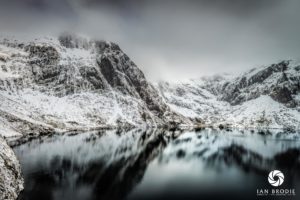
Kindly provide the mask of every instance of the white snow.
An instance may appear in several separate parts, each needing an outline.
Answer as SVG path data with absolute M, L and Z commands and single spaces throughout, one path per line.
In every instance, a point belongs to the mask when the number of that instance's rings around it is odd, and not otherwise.
M 60 70 L 64 70 L 54 81 L 41 85 L 36 83 L 33 69 L 35 65 L 28 64 L 31 58 L 24 48 L 14 48 L 1 43 L 0 50 L 1 65 L 0 70 L 0 112 L 9 114 L 24 122 L 9 122 L 5 116 L 0 115 L 0 136 L 20 136 L 20 129 L 28 123 L 35 125 L 54 129 L 59 131 L 64 130 L 110 126 L 118 126 L 120 122 L 138 126 L 145 126 L 149 124 L 155 124 L 162 120 L 150 111 L 145 101 L 140 98 L 135 89 L 128 82 L 128 88 L 123 88 L 130 90 L 134 95 L 125 95 L 109 85 L 105 80 L 102 73 L 97 73 L 106 89 L 95 89 L 91 83 L 87 81 L 81 70 L 100 70 L 96 63 L 99 56 L 93 48 L 64 48 L 57 39 L 48 38 L 26 41 L 22 44 L 33 44 L 37 46 L 53 46 L 59 54 L 58 64 L 37 70 L 43 75 L 43 70 L 51 70 L 50 76 Z M 218 126 L 220 124 L 227 124 L 237 127 L 261 127 L 282 128 L 286 125 L 293 126 L 300 124 L 299 108 L 292 109 L 285 106 L 264 95 L 251 100 L 246 90 L 241 92 L 248 101 L 236 106 L 232 106 L 227 102 L 221 101 L 218 93 L 222 85 L 227 82 L 233 82 L 239 79 L 227 74 L 175 83 L 162 83 L 155 86 L 163 97 L 162 101 L 159 96 L 154 100 L 168 104 L 172 111 L 189 118 L 202 119 L 206 125 Z M 262 91 L 270 85 L 275 84 L 280 77 L 280 73 L 275 73 L 262 84 L 254 84 L 248 89 Z M 298 76 L 295 68 L 291 67 L 286 72 L 290 77 Z M 128 74 L 118 69 L 116 70 L 126 83 Z M 140 71 L 128 69 L 132 73 L 143 81 Z M 262 69 L 256 69 L 245 74 L 248 78 Z M 70 85 L 74 87 L 75 92 L 67 95 L 67 89 Z M 99 55 L 108 56 L 116 52 L 112 51 Z M 300 102 L 299 93 L 293 98 Z M 63 95 L 56 95 L 57 89 Z M 114 63 L 118 68 L 120 63 Z M 130 62 L 125 59 L 121 62 Z M 149 92 L 156 93 L 154 89 Z M 175 115 L 165 116 L 171 118 Z M 10 40 L 13 44 L 15 40 Z M 91 77 L 97 79 L 99 77 Z
M 300 110 L 299 106 L 295 108 L 290 108 L 285 105 L 274 100 L 269 95 L 260 95 L 254 99 L 250 98 L 249 93 L 251 91 L 263 93 L 266 89 L 272 85 L 277 85 L 277 80 L 282 77 L 282 73 L 274 73 L 263 82 L 264 83 L 258 84 L 256 83 L 241 91 L 241 95 L 245 96 L 247 100 L 240 104 L 233 106 L 227 102 L 220 100 L 220 91 L 213 89 L 216 88 L 221 88 L 218 90 L 222 90 L 222 85 L 227 82 L 230 83 L 234 83 L 242 78 L 242 77 L 235 78 L 231 76 L 223 77 L 218 76 L 209 78 L 209 77 L 187 81 L 180 83 L 166 83 L 162 82 L 156 86 L 165 100 L 171 108 L 173 110 L 189 118 L 198 118 L 203 120 L 206 125 L 213 126 L 217 126 L 220 124 L 224 124 L 235 127 L 272 128 L 277 128 L 294 127 L 294 129 L 300 130 Z M 292 64 L 286 71 L 287 74 L 292 77 L 290 81 L 300 76 L 298 72 L 294 68 Z M 263 67 L 261 68 L 257 68 L 243 75 L 248 79 L 267 67 Z M 294 96 L 295 101 L 300 105 L 300 92 Z
M 66 48 L 61 45 L 57 39 L 51 38 L 41 38 L 41 39 L 22 41 L 25 46 L 29 44 L 36 46 L 53 47 L 59 52 L 59 58 L 57 66 L 50 66 L 54 74 L 58 70 L 66 70 L 58 75 L 58 79 L 55 83 L 62 81 L 64 83 L 58 85 L 59 88 L 49 87 L 39 85 L 35 82 L 32 68 L 36 66 L 27 62 L 30 61 L 29 53 L 25 52 L 25 48 L 16 48 L 6 46 L 12 41 L 12 45 L 19 43 L 14 40 L 10 40 L 6 43 L 0 44 L 0 51 L 3 55 L 8 56 L 14 55 L 13 59 L 8 59 L 0 68 L 0 102 L 1 100 L 0 112 L 11 114 L 23 122 L 10 122 L 0 113 L 0 126 L 2 127 L 0 135 L 7 137 L 12 136 L 19 136 L 22 129 L 28 126 L 28 123 L 39 126 L 53 128 L 58 131 L 62 131 L 74 129 L 91 129 L 110 126 L 117 126 L 121 123 L 129 124 L 137 126 L 145 126 L 148 124 L 154 125 L 159 120 L 155 114 L 148 109 L 146 102 L 137 96 L 125 95 L 114 88 L 110 87 L 108 83 L 104 82 L 107 89 L 94 89 L 90 82 L 82 74 L 82 69 L 89 70 L 100 70 L 96 62 L 97 53 L 95 49 L 73 48 Z M 68 94 L 66 89 L 69 85 L 73 85 L 75 91 L 74 94 Z M 55 95 L 58 89 L 64 95 Z M 48 70 L 45 66 L 39 73 L 43 70 Z M 126 73 L 120 72 L 124 77 Z M 132 73 L 137 72 L 132 69 Z M 99 72 L 99 76 L 104 76 Z M 103 80 L 106 78 L 99 77 Z M 59 68 L 63 65 L 63 69 Z M 135 75 L 140 77 L 140 74 Z
M 0 72 L 0 79 L 4 79 L 15 78 L 20 77 L 18 75 L 6 72 L 3 72 L 1 69 Z

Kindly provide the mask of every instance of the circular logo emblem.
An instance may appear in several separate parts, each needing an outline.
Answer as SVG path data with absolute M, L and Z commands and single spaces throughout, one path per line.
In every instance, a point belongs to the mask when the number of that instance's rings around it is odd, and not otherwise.
M 281 185 L 284 181 L 284 176 L 282 172 L 278 170 L 274 170 L 270 172 L 268 176 L 268 180 L 271 185 L 277 187 Z

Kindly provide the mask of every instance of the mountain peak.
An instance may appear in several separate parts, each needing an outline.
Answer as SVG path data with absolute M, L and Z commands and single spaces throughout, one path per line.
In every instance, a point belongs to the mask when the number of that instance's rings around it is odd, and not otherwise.
M 203 78 L 205 79 L 195 80 L 189 83 L 173 84 L 161 83 L 158 87 L 162 95 L 170 107 L 185 116 L 200 121 L 206 125 L 218 126 L 219 123 L 223 126 L 250 127 L 283 128 L 290 130 L 294 130 L 299 129 L 300 109 L 300 66 L 294 62 L 289 60 L 285 60 L 278 63 L 263 67 L 252 69 L 240 76 L 227 78 L 220 76 Z
M 33 128 L 34 124 L 65 130 L 82 128 L 110 126 L 159 126 L 189 122 L 185 118 L 171 111 L 152 84 L 148 82 L 143 73 L 135 64 L 121 49 L 117 44 L 111 42 L 92 40 L 75 35 L 64 35 L 57 38 L 37 39 L 31 41 L 21 42 L 17 40 L 7 40 L 0 44 L 1 61 L 0 78 L 0 98 L 3 102 L 0 109 L 0 121 L 5 122 L 6 129 L 22 130 L 23 126 L 28 126 Z M 5 113 L 19 113 L 19 115 L 10 117 L 16 118 L 24 123 L 19 123 L 19 128 L 7 121 L 7 117 L 1 115 Z

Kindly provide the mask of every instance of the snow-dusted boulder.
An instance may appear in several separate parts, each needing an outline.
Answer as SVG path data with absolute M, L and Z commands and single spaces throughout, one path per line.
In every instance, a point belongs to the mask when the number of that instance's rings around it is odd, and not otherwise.
M 8 54 L 4 53 L 1 53 L 0 51 L 0 61 L 5 62 L 9 59 L 10 56 Z
M 0 199 L 3 200 L 16 200 L 21 190 L 23 190 L 23 179 L 21 175 L 20 164 L 11 148 L 8 146 L 4 139 L 0 137 Z

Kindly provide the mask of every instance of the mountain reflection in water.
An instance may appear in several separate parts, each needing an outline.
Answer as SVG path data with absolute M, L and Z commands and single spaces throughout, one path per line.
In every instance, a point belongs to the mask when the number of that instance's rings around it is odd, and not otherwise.
M 81 200 L 116 199 L 165 199 L 169 198 L 178 199 L 257 199 L 256 189 L 272 189 L 267 180 L 268 173 L 275 169 L 281 170 L 285 176 L 284 183 L 278 188 L 295 188 L 297 196 L 289 196 L 288 199 L 296 199 L 300 194 L 300 140 L 298 134 L 286 134 L 278 132 L 268 135 L 262 135 L 244 131 L 236 131 L 229 132 L 211 129 L 203 129 L 205 130 L 180 133 L 161 130 L 133 130 L 125 132 L 116 130 L 98 131 L 76 134 L 55 135 L 34 140 L 15 147 L 14 150 L 20 161 L 25 180 L 25 189 L 20 196 L 19 200 Z

